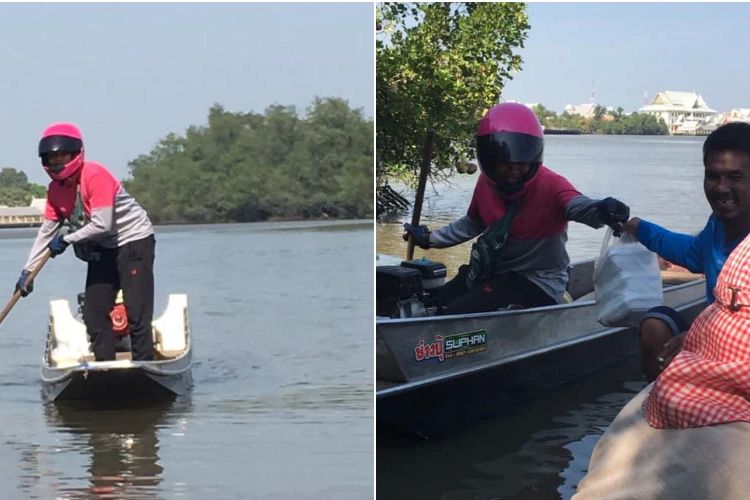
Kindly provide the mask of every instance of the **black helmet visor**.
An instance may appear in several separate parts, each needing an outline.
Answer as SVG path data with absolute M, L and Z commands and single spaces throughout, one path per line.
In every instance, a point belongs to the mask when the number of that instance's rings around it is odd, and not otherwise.
M 81 140 L 76 138 L 60 135 L 53 135 L 41 139 L 39 145 L 38 153 L 45 165 L 46 163 L 46 155 L 53 152 L 60 152 L 76 154 L 81 151 L 83 145 Z
M 497 132 L 477 137 L 477 155 L 481 167 L 486 171 L 499 164 L 506 164 L 512 162 L 538 164 L 542 162 L 544 145 L 543 138 L 521 133 L 507 132 Z

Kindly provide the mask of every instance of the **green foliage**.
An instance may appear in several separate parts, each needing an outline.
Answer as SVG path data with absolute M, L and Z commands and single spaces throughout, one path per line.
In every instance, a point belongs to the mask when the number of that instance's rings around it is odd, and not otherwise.
M 553 110 L 548 110 L 545 106 L 541 104 L 536 104 L 532 109 L 543 125 L 547 123 L 556 118 L 556 114 Z
M 40 185 L 29 183 L 26 174 L 13 168 L 0 168 L 0 205 L 11 206 L 29 206 L 31 202 L 32 198 L 41 198 L 46 197 L 46 188 Z
M 664 121 L 652 115 L 641 113 L 624 114 L 623 108 L 619 107 L 614 111 L 609 111 L 598 104 L 595 109 L 593 118 L 587 119 L 581 116 L 565 112 L 557 115 L 540 104 L 533 108 L 544 127 L 556 129 L 573 129 L 585 134 L 610 134 L 633 135 L 668 135 L 668 129 Z
M 377 10 L 377 27 L 381 30 L 376 41 L 377 177 L 400 176 L 410 181 L 416 178 L 421 160 L 423 142 L 429 127 L 436 130 L 432 176 L 439 176 L 465 158 L 474 156 L 474 133 L 477 122 L 485 111 L 497 102 L 505 81 L 511 78 L 511 72 L 520 69 L 522 60 L 513 50 L 523 46 L 529 27 L 524 3 L 382 3 Z
M 196 223 L 253 221 L 275 218 L 312 218 L 323 217 L 364 218 L 373 217 L 372 195 L 373 122 L 363 118 L 361 110 L 352 110 L 346 101 L 336 98 L 316 98 L 303 119 L 299 117 L 294 107 L 273 105 L 262 114 L 230 112 L 215 104 L 209 111 L 207 126 L 190 127 L 183 137 L 173 134 L 168 135 L 147 155 L 142 155 L 129 163 L 132 179 L 125 181 L 125 188 L 138 199 L 155 222 Z
M 590 124 L 590 133 L 599 134 L 616 134 L 639 135 L 664 135 L 668 134 L 668 129 L 665 123 L 661 119 L 657 119 L 655 116 L 641 113 L 635 113 L 608 121 L 603 121 L 593 120 Z

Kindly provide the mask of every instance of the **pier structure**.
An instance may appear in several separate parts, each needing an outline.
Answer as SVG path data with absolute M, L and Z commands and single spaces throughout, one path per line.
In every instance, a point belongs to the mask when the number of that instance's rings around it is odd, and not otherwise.
M 0 228 L 39 227 L 42 223 L 46 200 L 45 198 L 37 198 L 32 200 L 31 205 L 24 207 L 15 207 L 0 206 Z

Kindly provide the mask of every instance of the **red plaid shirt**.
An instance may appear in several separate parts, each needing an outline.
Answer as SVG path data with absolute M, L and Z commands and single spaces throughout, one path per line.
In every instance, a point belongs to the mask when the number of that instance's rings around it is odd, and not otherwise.
M 656 428 L 680 428 L 697 427 L 739 421 L 750 422 L 750 236 L 745 238 L 729 256 L 719 275 L 714 293 L 716 302 L 703 311 L 694 322 L 688 333 L 682 350 L 659 376 L 643 406 L 645 416 L 649 424 Z

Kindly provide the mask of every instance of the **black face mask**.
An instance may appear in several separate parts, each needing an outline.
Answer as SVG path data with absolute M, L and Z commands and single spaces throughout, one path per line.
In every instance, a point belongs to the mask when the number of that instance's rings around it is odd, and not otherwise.
M 51 164 L 48 158 L 49 153 L 45 153 L 40 155 L 42 161 L 42 165 L 51 173 L 58 173 L 62 171 L 68 163 Z M 67 153 L 71 154 L 71 161 L 77 157 L 80 153 L 80 150 L 76 151 L 62 151 L 63 153 Z
M 532 163 L 530 168 L 528 174 L 519 181 L 513 184 L 501 183 L 492 177 L 490 177 L 496 185 L 498 190 L 505 194 L 513 194 L 521 191 L 527 182 L 532 179 L 538 170 L 539 166 L 539 163 Z
M 48 159 L 46 154 L 42 156 L 42 165 L 49 171 L 53 173 L 58 173 L 62 171 L 65 167 L 65 163 L 51 164 Z

